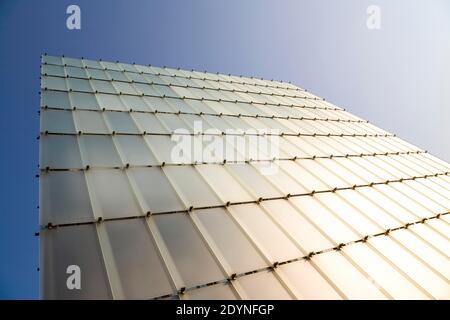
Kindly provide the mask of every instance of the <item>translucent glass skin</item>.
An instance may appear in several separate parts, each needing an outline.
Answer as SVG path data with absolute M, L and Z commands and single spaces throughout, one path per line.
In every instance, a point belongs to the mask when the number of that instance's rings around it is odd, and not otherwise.
M 450 168 L 449 164 L 294 85 L 281 82 L 177 69 L 61 57 L 43 56 L 41 70 L 40 130 L 39 145 L 41 296 L 46 299 L 448 299 L 450 295 Z M 81 269 L 81 290 L 68 290 L 67 281 L 74 264 Z M 180 140 L 189 146 L 183 150 Z

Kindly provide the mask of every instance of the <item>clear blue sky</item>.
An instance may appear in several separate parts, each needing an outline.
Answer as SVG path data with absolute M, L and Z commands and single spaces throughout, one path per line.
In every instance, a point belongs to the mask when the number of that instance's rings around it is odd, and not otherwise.
M 1 161 L 0 242 L 0 298 L 38 298 L 38 240 L 33 235 L 38 228 L 38 181 L 35 177 L 38 161 L 38 141 L 39 73 L 40 55 L 45 52 L 53 54 L 156 65 L 163 65 L 286 80 L 305 88 L 392 132 L 446 160 L 450 160 L 450 34 L 450 1 L 374 0 L 316 1 L 263 1 L 259 0 L 195 1 L 40 1 L 0 0 L 1 79 L 0 96 Z M 77 4 L 81 7 L 82 29 L 77 31 L 66 30 L 66 9 L 69 4 Z M 381 8 L 381 30 L 370 30 L 366 27 L 367 7 L 373 3 Z

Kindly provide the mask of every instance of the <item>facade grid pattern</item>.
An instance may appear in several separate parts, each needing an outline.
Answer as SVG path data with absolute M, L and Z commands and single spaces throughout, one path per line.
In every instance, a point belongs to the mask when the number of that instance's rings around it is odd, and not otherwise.
M 40 203 L 41 297 L 49 299 L 438 299 L 450 299 L 450 165 L 426 152 L 305 90 L 288 83 L 204 72 L 43 55 L 41 68 L 40 142 Z M 227 148 L 225 153 L 185 154 L 180 158 L 173 157 L 176 141 L 186 138 L 205 149 L 209 140 Z M 82 271 L 82 290 L 68 290 L 66 266 L 76 264 Z M 238 136 L 256 152 L 249 155 L 231 142 Z M 261 139 L 268 139 L 268 149 L 278 148 L 276 157 L 258 147 Z M 267 165 L 274 169 L 272 174 L 262 174 Z

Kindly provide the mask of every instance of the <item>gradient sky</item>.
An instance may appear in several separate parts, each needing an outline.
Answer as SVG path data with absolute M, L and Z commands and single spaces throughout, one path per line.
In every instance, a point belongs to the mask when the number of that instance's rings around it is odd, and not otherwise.
M 0 92 L 1 165 L 0 238 L 0 298 L 38 298 L 38 241 L 33 235 L 38 229 L 38 183 L 37 175 L 38 153 L 39 65 L 41 53 L 147 64 L 213 71 L 291 81 L 420 147 L 445 160 L 450 160 L 450 0 L 397 0 L 293 1 L 229 0 L 220 2 L 207 0 L 179 1 L 42 1 L 0 0 L 0 38 L 2 45 L 0 52 L 1 81 Z M 82 29 L 70 31 L 66 27 L 66 7 L 74 3 L 81 7 Z M 366 27 L 367 7 L 373 3 L 381 8 L 381 30 L 370 30 Z

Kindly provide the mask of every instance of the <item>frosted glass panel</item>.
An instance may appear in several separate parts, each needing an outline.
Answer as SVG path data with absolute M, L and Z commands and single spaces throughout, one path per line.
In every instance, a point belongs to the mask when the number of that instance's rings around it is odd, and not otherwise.
M 281 266 L 280 269 L 286 277 L 288 283 L 295 289 L 299 299 L 321 299 L 319 300 L 328 299 L 337 300 L 342 298 L 335 290 L 312 265 L 311 263 L 303 260 L 300 261 L 286 264 Z
M 341 253 L 335 252 L 330 252 L 315 256 L 312 261 L 317 265 L 320 270 L 322 270 L 332 283 L 339 288 L 346 298 L 351 299 L 386 299 L 387 297 L 377 288 L 375 284 L 351 264 Z
M 103 266 L 102 257 L 94 225 L 84 225 L 80 226 L 58 228 L 42 232 L 40 237 L 42 264 L 42 281 L 46 284 L 43 288 L 43 299 L 106 299 L 111 298 L 109 291 L 109 286 L 107 276 Z M 67 275 L 66 270 L 69 265 L 78 265 L 83 272 L 82 290 L 69 290 L 67 287 Z
M 245 189 L 240 186 L 238 181 L 233 178 L 227 171 L 224 166 L 211 164 L 212 165 L 200 165 L 196 167 L 198 171 L 204 177 L 207 182 L 215 191 L 218 196 L 225 202 L 237 202 L 250 201 L 255 200 Z
M 179 198 L 175 190 L 169 182 L 161 168 L 134 168 L 129 171 L 135 180 L 139 191 L 141 193 L 147 207 L 147 211 L 156 212 L 168 212 L 181 210 L 185 210 L 186 207 Z
M 93 92 L 93 90 L 89 81 L 89 80 L 80 79 L 68 78 L 68 86 L 69 90 L 84 92 Z
M 99 107 L 97 102 L 96 97 L 94 94 L 78 92 L 73 92 L 69 94 L 72 102 L 72 106 L 77 108 L 78 109 L 98 109 Z
M 163 170 L 175 187 L 188 206 L 200 207 L 223 204 L 223 201 L 220 200 L 209 186 L 196 170 L 193 166 L 165 166 Z
M 119 275 L 124 296 L 127 299 L 146 299 L 167 294 L 173 293 L 164 265 L 154 244 L 145 221 L 141 219 L 134 219 L 132 220 L 105 222 L 105 226 L 113 253 L 116 267 Z
M 99 104 L 101 108 L 105 108 L 107 110 L 125 110 L 125 108 L 119 96 L 108 94 L 97 94 L 96 96 L 99 102 Z
M 188 298 L 194 300 L 233 300 L 238 298 L 234 292 L 231 288 L 229 284 L 225 284 L 221 283 L 216 285 L 206 287 L 190 291 L 187 294 Z
M 40 167 L 43 168 L 49 167 L 50 168 L 80 168 L 82 167 L 78 144 L 76 136 L 45 135 L 41 137 L 41 148 Z
M 342 250 L 350 257 L 363 269 L 384 289 L 395 299 L 413 299 L 419 297 L 423 299 L 428 298 L 411 280 L 411 278 L 406 278 L 396 270 L 392 264 L 375 251 L 365 244 L 355 244 L 346 247 Z
M 174 214 L 154 216 L 157 227 L 172 258 L 179 273 L 184 281 L 186 286 L 191 286 L 223 279 L 227 275 L 223 275 L 210 253 L 190 221 L 189 216 L 183 213 L 181 214 Z
M 84 159 L 84 163 L 92 167 L 118 167 L 122 165 L 122 163 L 120 159 L 111 137 L 107 136 L 84 135 L 79 138 L 82 149 Z
M 231 219 L 228 212 L 224 209 L 218 208 L 216 209 L 209 209 L 196 211 L 196 215 L 210 238 L 218 248 L 221 254 L 234 273 L 240 273 L 258 269 L 267 266 L 263 259 L 252 244 L 247 238 L 245 234 L 236 222 Z
M 123 133 L 137 133 L 139 132 L 131 117 L 129 113 L 119 112 L 106 112 L 105 114 L 106 120 L 107 118 L 108 123 L 113 131 Z
M 42 175 L 41 180 L 41 185 L 42 191 L 40 195 L 41 217 L 40 221 L 43 226 L 49 223 L 55 224 L 59 224 L 83 222 L 89 222 L 94 220 L 85 178 L 83 172 L 50 172 Z
M 71 104 L 69 100 L 69 97 L 67 92 L 52 91 L 43 91 L 41 94 L 41 106 L 44 106 L 58 108 L 71 108 Z
M 51 110 L 42 111 L 42 116 L 41 131 L 43 132 L 47 131 L 55 133 L 74 133 L 76 132 L 71 112 L 67 111 Z
M 271 262 L 279 262 L 302 256 L 302 254 L 299 250 L 275 223 L 255 204 L 248 204 L 246 205 L 240 205 L 230 206 L 228 209 L 231 213 L 235 215 L 239 223 L 243 225 L 246 231 L 254 238 L 256 243 L 263 251 Z
M 265 201 L 261 203 L 261 205 L 290 235 L 299 245 L 303 249 L 304 253 L 319 251 L 328 248 L 332 248 L 334 245 L 320 229 L 306 216 L 295 208 L 288 200 L 276 200 L 272 201 Z
M 97 206 L 98 214 L 104 218 L 118 218 L 122 217 L 144 215 L 139 208 L 125 173 L 121 170 L 109 170 L 93 169 L 86 172 L 86 175 L 90 184 Z
M 153 154 L 150 150 L 143 137 L 137 136 L 115 136 L 114 139 L 120 151 L 123 156 L 123 161 L 131 165 L 155 165 L 159 164 Z
M 74 111 L 73 113 L 75 120 L 77 130 L 86 133 L 109 133 L 109 129 L 107 128 L 105 123 L 103 119 L 102 113 L 98 112 L 84 111 Z
M 434 273 L 425 265 L 416 258 L 410 253 L 402 248 L 398 244 L 387 237 L 376 237 L 368 241 L 394 264 L 400 268 L 409 276 L 415 280 L 421 287 L 425 289 L 428 294 L 437 299 L 443 299 L 450 294 L 450 286 L 447 281 L 444 280 Z
M 230 164 L 226 166 L 229 171 L 238 181 L 244 185 L 249 192 L 253 195 L 253 199 L 276 197 L 283 196 L 282 192 L 277 189 L 270 181 L 270 176 L 265 176 L 259 171 L 252 166 L 248 164 Z
M 159 121 L 156 116 L 152 114 L 140 113 L 133 113 L 133 117 L 137 124 L 140 128 L 140 130 L 144 131 L 148 133 L 156 133 L 165 134 L 169 133 L 169 131 L 163 127 L 163 126 Z
M 264 271 L 265 272 L 260 272 L 239 278 L 236 280 L 243 289 L 248 299 L 257 300 L 287 300 L 292 299 L 291 297 L 281 284 L 275 277 L 272 272 Z

